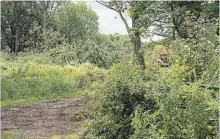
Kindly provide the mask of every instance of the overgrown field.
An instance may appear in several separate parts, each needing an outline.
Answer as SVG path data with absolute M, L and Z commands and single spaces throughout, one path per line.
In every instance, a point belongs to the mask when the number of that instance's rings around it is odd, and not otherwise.
M 90 91 L 95 88 L 103 79 L 106 73 L 105 69 L 101 69 L 96 66 L 92 64 L 86 63 L 78 65 L 72 66 L 70 65 L 62 66 L 50 64 L 50 59 L 44 55 L 20 56 L 15 56 L 3 54 L 1 65 L 2 75 L 1 83 L 2 82 L 1 94 L 2 102 L 2 106 L 15 105 L 25 103 L 29 103 L 34 102 L 40 100 L 61 97 L 69 97 L 74 96 L 80 93 L 85 93 Z

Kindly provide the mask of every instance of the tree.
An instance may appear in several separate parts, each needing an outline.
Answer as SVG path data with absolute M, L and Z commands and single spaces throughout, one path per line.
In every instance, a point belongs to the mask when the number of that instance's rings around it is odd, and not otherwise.
M 118 63 L 119 62 L 123 59 L 127 59 L 129 58 L 132 51 L 130 47 L 131 44 L 128 36 L 126 35 L 112 34 L 104 34 L 98 33 L 94 35 L 85 40 L 78 40 L 77 43 L 71 44 L 71 47 L 67 44 L 64 45 L 64 47 L 58 47 L 51 52 L 51 56 L 55 59 L 54 62 L 69 64 L 73 65 L 77 63 L 83 63 L 88 62 L 97 65 L 98 67 L 105 68 L 110 68 L 114 63 Z
M 145 63 L 144 59 L 143 54 L 141 51 L 141 36 L 145 35 L 150 29 L 150 27 L 155 26 L 161 26 L 160 24 L 166 22 L 165 17 L 167 16 L 164 11 L 163 2 L 145 1 L 123 1 L 113 0 L 109 2 L 100 1 L 96 1 L 106 7 L 115 11 L 119 14 L 121 18 L 124 23 L 128 33 L 133 46 L 133 52 L 135 56 L 136 60 L 136 64 L 137 62 L 143 68 L 145 68 Z M 131 18 L 132 22 L 132 26 L 130 28 L 124 16 L 124 14 L 128 14 Z
M 2 26 L 1 30 L 2 36 L 2 48 L 3 50 L 9 47 L 10 51 L 14 53 L 17 53 L 24 50 L 26 48 L 38 48 L 42 46 L 40 45 L 45 43 L 44 42 L 48 40 L 45 36 L 46 36 L 47 29 L 45 28 L 50 28 L 47 30 L 55 30 L 55 28 L 53 18 L 54 13 L 62 6 L 63 2 L 58 2 L 40 1 L 42 2 L 34 1 L 25 2 L 23 1 L 5 1 L 1 3 L 1 7 L 2 17 L 1 15 Z
M 170 9 L 171 17 L 172 22 L 176 31 L 180 37 L 185 39 L 194 37 L 195 38 L 196 36 L 195 32 L 196 26 L 195 28 L 196 24 L 205 24 L 209 22 L 213 22 L 211 20 L 214 18 L 218 18 L 218 5 L 214 2 L 211 3 L 199 1 L 190 2 L 184 1 L 186 2 L 176 2 L 172 1 L 174 2 L 167 2 L 168 9 Z
M 89 7 L 87 7 L 86 3 L 82 2 L 78 2 L 80 3 L 68 3 L 64 5 L 64 7 L 59 10 L 56 14 L 56 23 L 59 31 L 64 35 L 67 40 L 68 43 L 71 44 L 75 41 L 79 40 L 80 39 L 85 39 L 90 36 L 93 35 L 98 32 L 98 17 L 94 11 Z
M 26 37 L 27 29 L 30 25 L 30 20 L 33 20 L 28 16 L 29 14 L 26 9 L 30 6 L 30 3 L 28 2 L 26 3 L 22 2 L 8 1 L 4 1 L 1 6 L 2 8 L 2 14 L 1 18 L 2 24 L 1 32 L 2 34 L 2 38 L 3 44 L 8 45 L 10 48 L 11 52 L 12 52 L 16 53 L 22 49 L 21 46 L 23 42 L 22 42 L 21 38 L 22 36 Z
M 112 1 L 108 2 L 100 1 L 96 1 L 99 3 L 112 10 L 116 11 L 120 16 L 120 17 L 124 23 L 128 33 L 133 46 L 133 50 L 135 57 L 137 61 L 136 62 L 143 68 L 145 68 L 145 64 L 143 55 L 140 50 L 141 48 L 141 33 L 140 28 L 141 30 L 141 25 L 137 22 L 140 21 L 140 17 L 139 12 L 136 8 L 136 5 L 140 2 L 131 1 L 133 2 L 125 1 Z M 129 26 L 123 14 L 128 7 L 129 7 L 132 12 L 134 13 L 130 14 L 132 21 L 132 27 L 129 27 Z
M 160 18 L 160 22 L 159 26 L 157 22 L 152 24 L 156 30 L 155 31 L 157 32 L 151 32 L 154 34 L 168 38 L 168 37 L 172 37 L 174 41 L 177 37 L 185 39 L 189 38 L 194 38 L 197 36 L 196 33 L 197 26 L 200 25 L 209 23 L 213 23 L 213 19 L 217 19 L 218 17 L 219 10 L 218 6 L 218 2 L 197 1 L 188 2 L 186 1 L 169 1 L 165 2 L 162 2 L 157 4 L 157 8 L 158 8 L 164 11 L 162 12 L 157 12 L 156 17 Z M 164 32 L 160 33 L 156 33 L 160 30 L 164 30 Z M 154 8 L 156 8 L 155 5 Z

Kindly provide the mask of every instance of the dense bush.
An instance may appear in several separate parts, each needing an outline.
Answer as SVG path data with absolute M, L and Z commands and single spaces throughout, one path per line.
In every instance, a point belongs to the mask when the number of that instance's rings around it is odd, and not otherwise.
M 153 113 L 146 111 L 139 107 L 135 110 L 134 117 L 132 121 L 132 125 L 135 131 L 131 138 L 160 138 L 162 139 L 167 138 L 186 139 L 191 138 L 195 139 L 200 138 L 202 139 L 214 137 L 218 137 L 218 99 L 211 94 L 215 93 L 217 95 L 216 91 L 209 90 L 199 87 L 199 82 L 188 85 L 186 85 L 180 80 L 184 78 L 184 75 L 180 76 L 184 70 L 184 67 L 176 67 L 175 68 L 178 72 L 173 71 L 174 68 L 167 72 L 161 73 L 157 81 L 154 82 L 151 90 L 153 97 L 158 105 L 158 109 Z
M 197 25 L 195 26 L 196 30 L 195 32 L 197 37 L 195 38 L 181 39 L 177 39 L 171 43 L 171 45 L 175 51 L 178 56 L 178 58 L 176 58 L 176 62 L 187 67 L 188 76 L 185 81 L 188 82 L 195 82 L 201 80 L 202 80 L 202 83 L 207 84 L 215 85 L 219 84 L 219 50 L 218 45 L 219 47 L 219 42 L 218 40 L 219 36 L 215 34 L 217 26 L 217 25 L 213 24 L 210 29 L 210 25 Z
M 114 65 L 109 72 L 109 75 L 101 90 L 99 114 L 96 121 L 91 128 L 91 132 L 94 136 L 107 139 L 118 138 L 122 139 L 133 138 L 172 138 L 179 139 L 198 138 L 217 137 L 218 126 L 217 122 L 218 114 L 218 106 L 217 93 L 214 91 L 205 89 L 199 87 L 200 82 L 193 83 L 187 86 L 183 81 L 188 75 L 185 71 L 187 67 L 175 64 L 169 69 L 160 69 L 157 73 L 146 69 L 145 72 L 138 67 L 130 63 L 123 63 Z
M 70 64 L 70 65 L 81 64 L 87 62 L 97 65 L 99 67 L 105 68 L 109 68 L 115 63 L 117 63 L 121 61 L 121 59 L 127 59 L 130 55 L 132 51 L 130 41 L 127 35 L 119 35 L 115 34 L 115 35 L 96 34 L 96 35 L 91 36 L 87 39 L 81 40 L 80 39 L 75 42 L 71 44 L 65 44 L 65 43 L 54 49 L 50 49 L 51 56 L 53 63 L 61 65 Z
M 141 68 L 135 65 L 128 62 L 124 62 L 126 63 L 117 64 L 112 67 L 109 72 L 109 76 L 107 77 L 106 81 L 103 85 L 103 87 L 101 90 L 101 100 L 100 109 L 101 115 L 97 118 L 97 122 L 93 126 L 92 131 L 95 136 L 100 136 L 98 137 L 108 139 L 117 138 L 129 138 L 133 134 L 134 130 L 131 126 L 132 119 L 132 115 L 135 110 L 137 106 L 141 107 L 146 110 L 153 111 L 156 105 L 152 99 L 149 91 L 145 89 L 144 79 L 145 79 L 144 73 Z

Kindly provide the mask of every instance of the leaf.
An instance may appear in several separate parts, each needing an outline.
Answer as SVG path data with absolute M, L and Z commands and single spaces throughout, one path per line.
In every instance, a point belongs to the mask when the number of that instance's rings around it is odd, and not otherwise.
M 208 124 L 207 129 L 210 133 L 212 131 L 214 127 L 210 125 L 209 126 Z

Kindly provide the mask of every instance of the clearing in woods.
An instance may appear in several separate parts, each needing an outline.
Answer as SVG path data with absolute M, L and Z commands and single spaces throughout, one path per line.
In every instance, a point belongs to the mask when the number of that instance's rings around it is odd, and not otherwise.
M 53 136 L 54 134 L 59 135 L 61 135 L 77 133 L 81 132 L 82 128 L 83 128 L 80 119 L 77 118 L 77 114 L 76 113 L 77 109 L 86 104 L 91 98 L 87 96 L 85 96 L 75 99 L 67 99 L 67 98 L 33 104 L 34 105 L 29 105 L 25 106 L 9 108 L 1 108 L 2 131 L 2 135 L 3 134 L 9 131 L 17 131 L 20 133 L 27 135 L 28 137 L 39 138 L 49 138 Z

